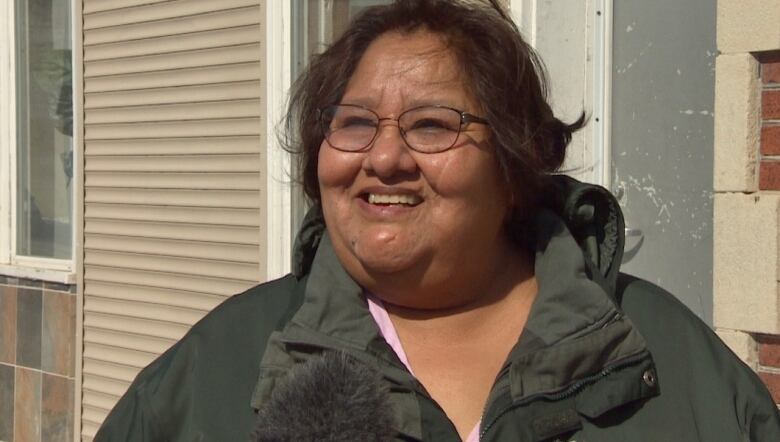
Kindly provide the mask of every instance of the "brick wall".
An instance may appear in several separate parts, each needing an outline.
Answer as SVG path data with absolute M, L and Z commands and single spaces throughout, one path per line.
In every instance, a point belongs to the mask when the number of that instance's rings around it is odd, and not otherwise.
M 761 99 L 760 157 L 759 190 L 780 190 L 780 51 L 766 53 L 758 54 L 757 58 L 760 63 L 761 93 Z
M 64 442 L 73 440 L 74 378 L 75 349 L 76 287 L 0 276 L 0 442 Z
M 759 162 L 758 185 L 760 191 L 780 191 L 780 51 L 755 54 L 759 64 L 760 112 Z M 776 402 L 780 404 L 780 335 L 756 334 L 752 337 L 757 345 L 757 356 L 754 362 L 754 367 L 774 398 Z
M 718 0 L 717 27 L 717 42 L 719 53 L 716 59 L 715 128 L 713 267 L 714 324 L 717 333 L 736 354 L 759 374 L 776 400 L 780 404 L 780 99 L 780 3 L 776 0 Z
M 759 375 L 766 385 L 777 403 L 780 403 L 780 336 L 764 335 L 757 335 L 755 338 L 758 344 L 758 361 L 757 370 Z

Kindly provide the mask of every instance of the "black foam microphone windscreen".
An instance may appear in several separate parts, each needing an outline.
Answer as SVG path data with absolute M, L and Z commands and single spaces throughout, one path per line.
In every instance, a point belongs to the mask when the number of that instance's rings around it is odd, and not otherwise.
M 394 415 L 389 399 L 388 389 L 383 382 L 381 374 L 371 367 L 341 352 L 330 351 L 311 358 L 304 363 L 294 367 L 289 374 L 279 381 L 267 402 L 258 410 L 256 425 L 250 440 L 258 442 L 316 441 L 343 442 L 362 441 L 383 442 L 393 440 L 395 433 L 393 426 Z

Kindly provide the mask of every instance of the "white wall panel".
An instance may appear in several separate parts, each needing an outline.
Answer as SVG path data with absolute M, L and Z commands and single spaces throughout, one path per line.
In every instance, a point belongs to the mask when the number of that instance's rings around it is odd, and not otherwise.
M 265 202 L 262 186 L 266 184 L 263 155 L 264 76 L 262 66 L 264 35 L 261 26 L 263 10 L 258 0 L 83 0 L 84 141 L 83 244 L 83 340 L 81 418 L 82 439 L 89 440 L 138 371 L 183 336 L 196 321 L 230 295 L 254 286 L 265 275 L 264 220 Z
M 568 174 L 582 180 L 607 185 L 609 164 L 609 114 L 607 109 L 609 102 L 609 37 L 611 33 L 611 0 L 511 0 L 510 4 L 514 18 L 524 37 L 537 51 L 544 62 L 550 85 L 549 96 L 555 115 L 566 122 L 574 122 L 583 111 L 589 119 L 588 126 L 574 134 L 563 169 Z

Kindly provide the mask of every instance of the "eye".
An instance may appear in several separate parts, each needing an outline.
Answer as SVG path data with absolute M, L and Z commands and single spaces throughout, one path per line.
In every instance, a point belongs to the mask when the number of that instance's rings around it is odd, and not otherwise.
M 426 117 L 415 120 L 412 124 L 407 130 L 410 131 L 422 131 L 457 130 L 452 128 L 452 124 L 444 120 L 437 118 Z
M 333 124 L 333 128 L 352 128 L 371 127 L 375 127 L 377 124 L 375 120 L 371 118 L 362 116 L 345 116 L 345 117 L 334 119 Z

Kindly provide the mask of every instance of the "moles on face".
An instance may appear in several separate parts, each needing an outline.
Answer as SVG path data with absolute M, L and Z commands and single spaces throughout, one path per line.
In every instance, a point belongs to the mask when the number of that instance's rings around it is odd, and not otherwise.
M 502 229 L 509 205 L 509 195 L 489 141 L 490 127 L 471 123 L 464 126 L 454 146 L 447 151 L 430 154 L 416 152 L 406 145 L 395 121 L 381 120 L 376 138 L 367 149 L 359 152 L 345 152 L 332 148 L 325 139 L 319 149 L 318 178 L 325 221 L 337 255 L 349 274 L 362 286 L 384 300 L 401 306 L 426 309 L 454 307 L 470 298 L 501 265 L 511 260 L 507 255 L 513 253 Z M 340 104 L 361 105 L 374 111 L 382 118 L 396 118 L 405 110 L 424 105 L 443 105 L 481 116 L 483 107 L 470 92 L 456 58 L 439 35 L 424 31 L 409 33 L 390 32 L 379 37 L 367 49 L 348 84 Z

